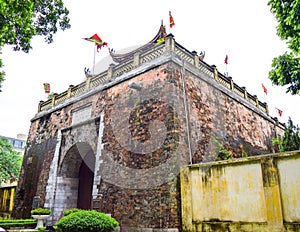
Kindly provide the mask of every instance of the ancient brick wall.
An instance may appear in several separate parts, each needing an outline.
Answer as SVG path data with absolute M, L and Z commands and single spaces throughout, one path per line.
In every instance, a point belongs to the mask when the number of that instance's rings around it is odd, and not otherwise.
M 167 161 L 173 155 L 177 156 L 179 165 L 189 164 L 189 154 L 191 152 L 193 163 L 209 161 L 218 159 L 215 153 L 220 146 L 229 151 L 232 158 L 257 155 L 272 152 L 271 139 L 275 137 L 275 126 L 273 120 L 268 120 L 265 115 L 248 107 L 215 87 L 173 63 L 169 63 L 158 68 L 137 76 L 133 79 L 105 91 L 98 99 L 94 112 L 105 115 L 105 126 L 103 139 L 104 153 L 118 164 L 133 169 L 147 169 L 159 166 Z M 114 170 L 107 170 L 106 174 L 110 176 L 110 180 L 115 180 L 118 186 L 120 182 L 128 184 L 127 189 L 121 184 L 123 188 L 118 187 L 104 181 L 98 186 L 99 196 L 97 206 L 101 210 L 111 213 L 120 220 L 123 226 L 132 227 L 142 225 L 150 228 L 164 226 L 168 222 L 167 227 L 177 227 L 180 223 L 180 214 L 178 214 L 180 199 L 179 191 L 175 183 L 176 179 L 153 189 L 149 182 L 155 181 L 161 175 L 153 172 L 150 179 L 148 175 L 139 176 L 134 187 L 132 182 L 125 179 L 121 180 L 122 176 Z M 132 143 L 130 147 L 125 147 L 121 144 L 129 143 L 127 135 L 132 136 L 132 140 L 142 141 L 153 140 L 149 132 L 149 125 L 156 119 L 160 120 L 167 128 L 167 135 L 164 141 L 158 149 L 150 153 L 133 152 L 138 144 Z M 141 86 L 142 90 L 134 97 L 135 91 L 127 87 L 132 80 Z M 137 186 L 144 186 L 144 181 L 150 186 L 148 190 L 131 190 Z M 123 175 L 128 178 L 130 173 L 123 170 Z M 118 110 L 118 118 L 114 117 L 114 109 Z M 171 168 L 173 176 L 177 174 L 175 169 Z M 114 123 L 118 123 L 124 127 L 113 126 Z M 190 141 L 186 140 L 188 131 L 190 135 Z M 124 130 L 128 129 L 132 132 L 128 135 Z M 187 110 L 189 121 L 185 120 Z M 190 147 L 180 145 L 190 143 Z M 171 192 L 169 184 L 174 185 Z M 185 81 L 186 93 L 183 89 Z M 159 140 L 154 143 L 159 145 Z M 167 94 L 170 98 L 164 98 Z
M 183 107 L 182 96 L 177 94 L 179 89 L 170 81 L 171 77 L 170 65 L 166 64 L 142 74 L 104 91 L 98 98 L 94 110 L 95 116 L 103 113 L 105 126 L 102 140 L 103 146 L 103 157 L 102 172 L 103 180 L 99 183 L 98 190 L 99 195 L 94 201 L 94 208 L 112 214 L 121 224 L 124 230 L 132 231 L 134 227 L 153 228 L 180 228 L 180 206 L 178 178 L 179 162 L 187 157 L 188 152 L 185 135 L 186 131 L 185 122 L 181 111 Z M 140 86 L 141 90 L 128 87 L 133 82 Z M 110 157 L 115 164 L 111 164 Z M 182 152 L 178 157 L 178 151 Z M 174 158 L 175 162 L 169 161 Z
M 216 160 L 214 155 L 220 146 L 229 151 L 230 151 L 232 158 L 264 154 L 273 152 L 272 142 L 272 138 L 274 138 L 283 132 L 282 128 L 278 127 L 275 121 L 268 116 L 249 104 L 241 98 L 231 92 L 222 91 L 222 88 L 218 89 L 209 82 L 205 81 L 189 72 L 185 72 L 185 77 L 188 99 L 190 108 L 190 120 L 192 124 L 192 139 L 196 144 L 193 154 L 193 163 L 197 163 L 202 162 Z
M 52 160 L 56 143 L 57 130 L 68 125 L 69 119 L 68 111 L 65 109 L 61 109 L 39 118 L 36 120 L 32 121 L 29 132 L 26 145 L 26 149 L 21 170 L 20 179 L 18 183 L 15 199 L 15 206 L 11 217 L 22 218 L 30 218 L 30 211 L 32 208 L 33 200 L 34 196 L 40 196 L 36 206 L 43 206 L 45 201 L 45 193 L 47 182 L 48 182 L 50 165 Z
M 33 197 L 37 195 L 41 196 L 40 204 L 44 206 L 51 162 L 54 156 L 58 130 L 63 130 L 61 144 L 59 150 L 59 160 L 57 166 L 62 165 L 62 161 L 71 146 L 79 142 L 85 142 L 89 144 L 96 156 L 95 181 L 93 192 L 93 208 L 110 214 L 120 222 L 121 226 L 131 231 L 133 227 L 154 228 L 180 228 L 181 220 L 179 178 L 179 168 L 185 164 L 204 162 L 219 159 L 218 152 L 222 149 L 229 151 L 232 157 L 249 156 L 272 152 L 271 139 L 282 130 L 275 126 L 271 118 L 248 104 L 242 99 L 225 91 L 212 81 L 207 81 L 206 74 L 191 72 L 188 67 L 183 68 L 180 64 L 170 61 L 137 74 L 133 78 L 116 83 L 86 96 L 42 116 L 34 118 L 31 125 L 22 171 L 22 177 L 18 187 L 16 202 L 15 215 L 19 217 L 29 216 Z M 72 116 L 74 111 L 87 105 L 91 106 L 91 114 L 88 122 L 94 125 L 85 127 L 72 124 Z M 81 120 L 79 115 L 76 120 Z M 84 114 L 90 111 L 86 110 Z

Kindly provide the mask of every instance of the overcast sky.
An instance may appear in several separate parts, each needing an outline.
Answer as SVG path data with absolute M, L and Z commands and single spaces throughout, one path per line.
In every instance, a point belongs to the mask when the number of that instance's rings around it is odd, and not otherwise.
M 6 80 L 3 84 L 0 100 L 1 111 L 0 118 L 0 135 L 15 137 L 19 133 L 28 134 L 31 120 L 37 112 L 39 100 L 47 100 L 42 84 L 46 82 L 51 84 L 51 92 L 64 92 L 70 84 L 77 85 L 85 79 L 84 66 L 92 69 L 94 57 L 94 44 L 81 38 L 89 37 L 96 33 L 115 50 L 147 43 L 156 35 L 162 19 L 169 34 L 168 15 L 170 9 L 176 25 L 170 30 L 177 42 L 189 50 L 206 51 L 205 61 L 210 65 L 214 64 L 222 74 L 226 71 L 224 61 L 226 54 L 228 54 L 228 63 L 227 70 L 229 74 L 238 85 L 245 86 L 250 94 L 258 96 L 260 100 L 268 103 L 271 117 L 277 116 L 281 122 L 287 122 L 289 115 L 296 124 L 300 125 L 300 96 L 293 96 L 285 93 L 285 87 L 272 86 L 267 74 L 271 68 L 272 59 L 286 51 L 286 45 L 276 34 L 276 21 L 271 13 L 266 1 L 258 0 L 185 0 L 154 0 L 150 1 L 132 0 L 123 1 L 119 0 L 104 1 L 94 0 L 64 0 L 65 4 L 70 11 L 71 29 L 64 32 L 58 32 L 54 37 L 54 43 L 47 45 L 41 37 L 35 38 L 32 42 L 33 50 L 28 54 L 20 52 L 13 52 L 11 47 L 7 46 L 3 48 L 1 56 L 5 66 Z M 108 55 L 108 49 L 104 47 L 96 56 L 96 62 L 100 61 Z M 269 91 L 267 96 L 263 93 L 262 82 Z M 275 107 L 284 111 L 281 118 L 275 110 Z

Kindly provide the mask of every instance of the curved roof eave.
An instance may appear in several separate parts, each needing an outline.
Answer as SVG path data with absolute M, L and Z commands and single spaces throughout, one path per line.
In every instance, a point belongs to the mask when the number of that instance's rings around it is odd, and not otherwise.
M 142 52 L 149 49 L 151 47 L 155 45 L 157 40 L 161 38 L 165 38 L 167 35 L 165 28 L 162 23 L 160 27 L 158 32 L 152 40 L 146 44 L 130 52 L 123 54 L 118 54 L 113 52 L 112 49 L 109 49 L 109 53 L 112 58 L 113 61 L 117 63 L 119 63 L 123 62 L 123 61 L 133 57 L 135 53 L 139 51 Z

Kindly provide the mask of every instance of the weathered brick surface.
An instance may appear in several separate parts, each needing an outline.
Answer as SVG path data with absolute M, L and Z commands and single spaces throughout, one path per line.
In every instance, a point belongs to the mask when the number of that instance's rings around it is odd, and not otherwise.
M 179 208 L 179 203 L 178 194 L 176 193 L 177 187 L 172 186 L 172 184 L 166 184 L 152 189 L 142 190 L 123 189 L 107 183 L 103 183 L 100 192 L 103 196 L 99 209 L 105 212 L 112 213 L 121 223 L 122 227 L 133 227 L 156 228 L 175 228 L 180 226 L 178 218 L 180 217 Z M 176 184 L 178 182 L 174 180 Z
M 271 142 L 272 138 L 276 137 L 275 130 L 280 134 L 283 130 L 275 126 L 274 120 L 266 120 L 266 118 L 254 111 L 245 105 L 240 103 L 241 100 L 236 100 L 234 96 L 229 96 L 221 91 L 217 90 L 214 86 L 190 74 L 186 74 L 185 80 L 186 80 L 188 99 L 192 108 L 190 111 L 190 119 L 194 130 L 192 130 L 192 139 L 197 143 L 193 157 L 193 162 L 196 163 L 209 160 L 216 147 L 213 142 L 214 138 L 226 149 L 232 153 L 232 157 L 241 157 L 243 154 L 249 156 L 273 152 Z
M 128 88 L 128 81 L 105 91 L 98 97 L 94 112 L 96 115 L 100 113 L 104 114 L 105 127 L 102 141 L 104 146 L 103 152 L 110 157 L 121 166 L 134 170 L 149 169 L 157 167 L 168 160 L 174 153 L 178 147 L 180 142 L 179 135 L 184 130 L 177 117 L 176 107 L 165 101 L 161 96 L 167 93 L 174 98 L 178 98 L 165 82 L 169 78 L 168 65 L 167 65 L 138 76 L 133 80 L 137 83 L 141 83 L 145 92 L 139 93 L 135 93 L 136 90 Z M 99 210 L 110 213 L 120 222 L 123 227 L 166 228 L 170 228 L 179 227 L 180 221 L 180 213 L 179 208 L 180 204 L 176 173 L 172 176 L 172 172 L 170 175 L 171 181 L 160 186 L 152 187 L 148 189 L 135 189 L 120 187 L 104 181 L 99 184 L 98 190 L 100 197 L 96 200 L 100 201 Z M 153 144 L 162 144 L 152 152 L 146 152 L 142 154 L 134 151 L 136 147 L 128 147 L 124 148 L 121 144 L 126 143 L 127 139 L 125 130 L 129 130 L 133 141 L 145 142 L 152 139 Z M 166 128 L 166 136 L 163 141 L 155 141 L 155 136 L 151 136 L 150 129 L 151 123 L 155 120 L 160 120 Z M 148 176 L 139 176 L 135 186 L 138 186 L 152 182 L 154 186 L 158 180 L 154 177 L 160 177 L 160 173 L 153 173 L 153 179 L 149 179 Z M 117 184 L 119 176 L 114 174 L 114 170 L 108 170 L 111 180 L 115 179 Z M 118 118 L 114 118 L 113 114 L 118 110 Z M 103 164 L 104 168 L 108 161 L 104 159 Z M 138 97 L 144 94 L 149 97 Z M 128 102 L 129 99 L 134 102 Z M 121 128 L 117 131 L 115 128 Z
M 17 194 L 15 215 L 20 217 L 29 214 L 33 196 L 37 195 L 41 196 L 41 206 L 45 201 L 45 192 L 49 170 L 55 147 L 57 130 L 62 129 L 62 140 L 58 167 L 60 178 L 67 176 L 75 179 L 80 165 L 80 157 L 70 148 L 81 142 L 89 145 L 97 159 L 101 160 L 101 166 L 95 174 L 100 180 L 96 185 L 96 194 L 93 201 L 93 208 L 111 214 L 120 222 L 122 227 L 159 228 L 180 228 L 180 194 L 178 174 L 179 166 L 189 163 L 191 154 L 193 163 L 204 162 L 214 159 L 218 144 L 232 153 L 232 157 L 240 157 L 244 154 L 255 155 L 272 152 L 271 139 L 276 136 L 274 123 L 246 106 L 235 99 L 235 95 L 229 96 L 203 80 L 172 62 L 165 64 L 138 75 L 130 80 L 124 81 L 77 102 L 32 121 L 22 172 Z M 91 119 L 88 123 L 72 127 L 72 111 L 89 104 L 92 108 Z M 104 131 L 100 138 L 101 148 L 100 153 L 98 143 L 100 114 L 104 117 Z M 128 87 L 133 82 L 140 86 L 140 90 Z M 25 163 L 32 156 L 32 164 Z M 75 157 L 71 166 L 71 153 Z M 118 166 L 111 166 L 111 159 Z M 175 162 L 167 163 L 175 157 Z M 133 183 L 128 177 L 135 179 Z M 119 169 L 114 167 L 121 167 L 122 174 Z M 167 171 L 168 175 L 164 176 Z
M 55 139 L 49 138 L 37 145 L 28 144 L 29 146 L 26 150 L 22 167 L 21 175 L 22 177 L 18 185 L 16 194 L 15 199 L 15 208 L 13 212 L 12 217 L 25 218 L 30 218 L 30 212 L 33 198 L 36 194 L 41 197 L 40 202 L 42 205 L 45 200 L 45 191 L 48 179 L 48 174 L 52 157 L 53 157 L 55 143 Z

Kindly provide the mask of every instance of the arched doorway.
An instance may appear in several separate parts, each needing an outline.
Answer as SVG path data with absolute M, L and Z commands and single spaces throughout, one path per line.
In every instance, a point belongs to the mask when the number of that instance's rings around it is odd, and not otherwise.
M 92 194 L 94 175 L 94 171 L 95 157 L 93 152 L 89 151 L 82 161 L 79 170 L 79 176 L 78 191 L 77 208 L 84 209 L 91 209 Z
M 90 145 L 83 142 L 79 142 L 69 148 L 62 162 L 58 177 L 58 188 L 56 192 L 57 197 L 56 198 L 59 202 L 63 202 L 62 211 L 65 209 L 76 208 L 87 209 L 91 209 L 92 193 L 94 177 L 95 160 L 95 156 L 93 151 Z

